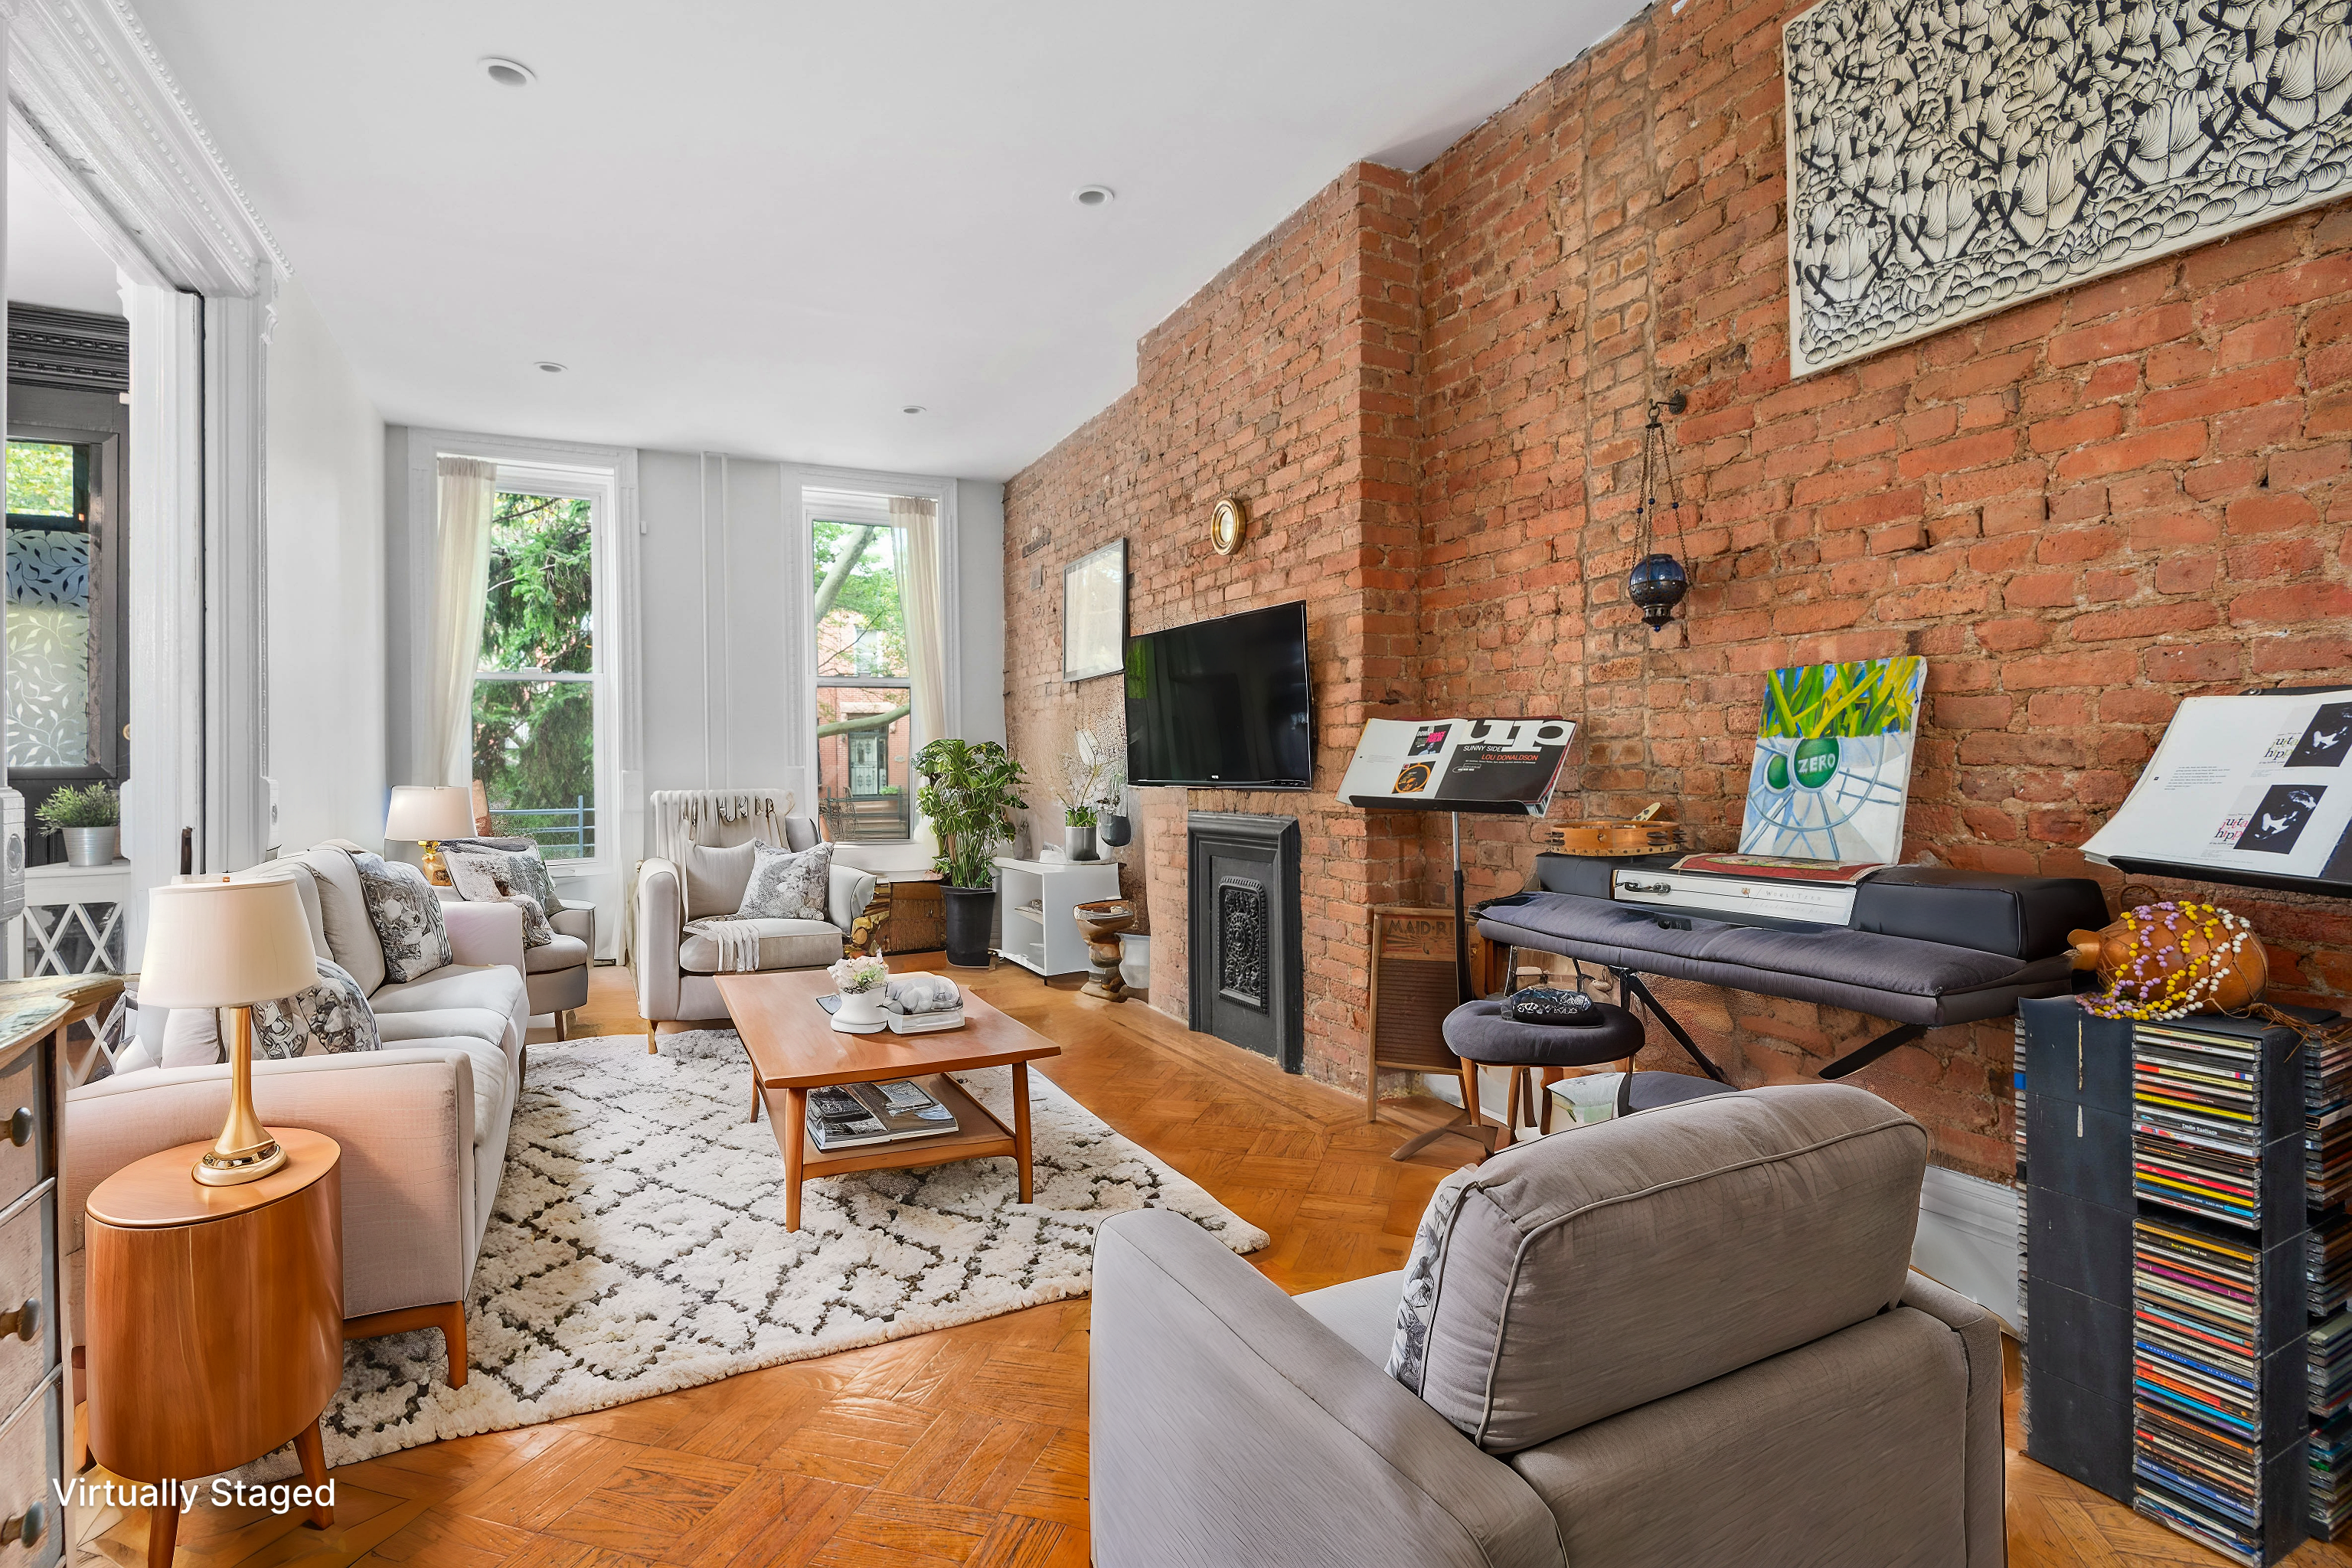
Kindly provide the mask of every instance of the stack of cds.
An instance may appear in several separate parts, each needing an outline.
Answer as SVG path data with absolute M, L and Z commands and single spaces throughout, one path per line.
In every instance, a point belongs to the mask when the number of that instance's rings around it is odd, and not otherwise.
M 2342 1411 L 2313 1430 L 2309 1444 L 2310 1523 L 2314 1535 L 2330 1539 L 2352 1519 L 2352 1410 Z
M 2310 1312 L 2327 1321 L 2313 1325 L 2308 1343 L 2309 1409 L 2315 1424 L 2309 1442 L 2311 1531 L 2329 1539 L 2352 1521 L 2352 1312 L 2339 1310 L 2352 1295 L 2352 1220 L 2341 1208 L 2352 1190 L 2352 1039 L 2328 1038 L 2305 1041 L 2306 1201 L 2314 1212 L 2305 1245 Z
M 2308 1342 L 2308 1374 L 2309 1409 L 2313 1415 L 2326 1422 L 2352 1409 L 2352 1310 L 2341 1311 L 2311 1328 Z
M 2309 1313 L 2319 1318 L 2342 1308 L 2352 1294 L 2352 1218 L 2340 1211 L 2323 1215 L 2313 1215 L 2305 1240 L 2305 1266 Z
M 2305 1052 L 2305 1134 L 2307 1203 L 2314 1209 L 2336 1208 L 2352 1195 L 2352 1038 L 2308 1042 Z
M 2258 1226 L 2260 1127 L 2256 1087 L 2261 1054 L 2259 1043 L 2173 1026 L 2141 1025 L 2135 1033 L 2133 1109 L 2134 1189 L 2140 1198 L 2239 1226 Z
M 2142 1216 L 2134 1226 L 2134 1471 L 2138 1479 L 2135 1506 L 2240 1563 L 2260 1564 L 2263 1556 L 2259 1326 L 2259 1253 L 2252 1237 L 2232 1237 L 2221 1228 L 2189 1220 Z
M 2017 1226 L 2018 1282 L 2016 1297 L 2017 1328 L 2021 1334 L 2025 1333 L 2029 1289 L 2027 1244 L 2030 1229 L 2028 1208 L 2028 1157 L 2026 1064 L 2028 1057 L 2025 1017 L 2021 1014 L 2014 1026 L 2012 1115 L 2014 1129 L 2016 1200 L 2018 1207 Z

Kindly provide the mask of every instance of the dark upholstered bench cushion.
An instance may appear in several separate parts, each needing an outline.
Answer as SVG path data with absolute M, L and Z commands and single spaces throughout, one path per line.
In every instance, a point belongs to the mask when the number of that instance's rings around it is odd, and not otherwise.
M 1764 928 L 1716 921 L 1682 910 L 1665 917 L 1687 922 L 1688 929 L 1660 925 L 1661 912 L 1571 894 L 1535 893 L 1487 909 L 1480 927 L 1489 940 L 1636 971 L 1841 1006 L 1900 1021 L 1934 1025 L 2004 1016 L 2021 995 L 2059 994 L 2070 988 L 2071 962 L 2064 954 L 2029 963 L 1972 949 L 1829 925 Z
M 1640 1050 L 1645 1037 L 1643 1024 L 1623 1008 L 1606 1004 L 1596 1005 L 1596 1021 L 1588 1024 L 1555 1025 L 1524 1023 L 1502 1016 L 1503 1003 L 1494 1000 L 1476 1000 L 1455 1007 L 1444 1021 L 1443 1033 L 1448 1047 L 1460 1058 L 1481 1064 L 1502 1066 L 1580 1067 L 1623 1059 Z

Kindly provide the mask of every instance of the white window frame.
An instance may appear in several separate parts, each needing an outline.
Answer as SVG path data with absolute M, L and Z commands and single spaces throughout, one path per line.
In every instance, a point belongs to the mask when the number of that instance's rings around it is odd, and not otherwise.
M 574 672 L 478 672 L 475 679 L 531 682 L 591 683 L 593 731 L 592 770 L 596 795 L 596 853 L 592 856 L 550 862 L 551 868 L 573 876 L 604 873 L 620 865 L 620 714 L 614 678 L 616 654 L 608 643 L 618 592 L 614 563 L 618 482 L 613 470 L 498 458 L 497 491 L 584 500 L 591 503 L 592 593 L 592 668 L 586 676 Z M 479 454 L 443 450 L 436 456 L 476 456 Z
M 799 466 L 786 468 L 785 482 L 799 502 L 786 512 L 799 521 L 790 549 L 795 583 L 814 584 L 814 524 L 820 521 L 890 523 L 887 501 L 892 496 L 930 500 L 935 504 L 940 542 L 940 621 L 943 663 L 943 724 L 947 734 L 961 731 L 961 686 L 954 674 L 961 637 L 958 585 L 961 580 L 955 481 L 951 479 L 898 473 Z M 816 816 L 821 789 L 816 729 L 817 648 L 814 616 L 803 612 L 805 627 L 800 650 L 804 721 L 794 741 L 811 798 L 805 814 Z M 924 844 L 919 811 L 909 802 L 915 837 L 901 841 L 843 845 L 835 855 L 844 863 L 879 872 L 929 870 L 933 853 Z M 910 758 L 932 738 L 912 722 L 910 714 L 909 794 L 915 793 Z M 856 500 L 864 501 L 871 515 L 859 512 Z

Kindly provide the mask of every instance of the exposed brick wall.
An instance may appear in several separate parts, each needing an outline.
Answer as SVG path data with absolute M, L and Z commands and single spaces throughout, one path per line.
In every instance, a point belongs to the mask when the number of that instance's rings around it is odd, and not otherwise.
M 1051 795 L 1052 761 L 1075 721 L 1123 752 L 1122 689 L 1116 676 L 1067 686 L 1060 677 L 1061 564 L 1116 538 L 1129 541 L 1130 626 L 1138 633 L 1301 597 L 1307 601 L 1319 790 L 1309 794 L 1192 791 L 1193 809 L 1295 815 L 1301 822 L 1307 988 L 1307 1071 L 1339 1082 L 1360 1068 L 1365 904 L 1406 897 L 1419 880 L 1418 847 L 1406 824 L 1339 806 L 1330 794 L 1367 712 L 1383 703 L 1405 711 L 1418 701 L 1413 589 L 1418 262 L 1409 178 L 1363 164 L 1333 183 L 1142 342 L 1136 388 L 1013 480 L 1007 492 L 1007 717 L 1012 748 L 1032 773 L 1032 837 L 1050 843 L 1061 826 Z M 1153 791 L 1136 842 L 1119 854 L 1127 895 L 1152 890 L 1153 1005 L 1185 1016 L 1183 791 Z M 1247 547 L 1227 559 L 1210 548 L 1206 523 L 1216 498 L 1239 493 L 1252 516 Z M 1024 560 L 1019 551 L 1043 531 L 1051 543 Z
M 1788 664 L 1914 652 L 1930 664 L 1906 848 L 1963 866 L 2076 874 L 2081 843 L 2126 792 L 2181 696 L 2352 674 L 2352 206 L 2329 205 L 1791 383 L 1789 378 L 1779 26 L 1797 5 L 1692 4 L 1639 17 L 1409 178 L 1356 170 L 1147 340 L 1139 391 L 1013 481 L 1007 534 L 1054 529 L 1051 562 L 1147 524 L 1194 550 L 1210 496 L 1278 480 L 1282 444 L 1251 441 L 1183 400 L 1213 385 L 1222 412 L 1244 383 L 1263 412 L 1307 406 L 1346 372 L 1329 338 L 1309 373 L 1206 322 L 1233 317 L 1241 271 L 1266 267 L 1252 299 L 1353 256 L 1370 230 L 1328 220 L 1336 191 L 1379 188 L 1381 222 L 1410 215 L 1409 236 L 1381 235 L 1381 264 L 1418 263 L 1410 286 L 1382 277 L 1385 341 L 1363 345 L 1358 367 L 1412 406 L 1359 448 L 1388 471 L 1334 478 L 1382 506 L 1379 661 L 1339 617 L 1318 615 L 1318 656 L 1361 667 L 1411 711 L 1562 712 L 1580 721 L 1580 754 L 1555 815 L 1615 814 L 1663 797 L 1708 848 L 1734 842 L 1763 670 Z M 2005 1172 L 2010 1034 L 2006 1023 L 1938 1031 L 1862 1075 L 1934 1128 L 1939 1162 L 1989 1175 Z M 1645 404 L 1673 386 L 1690 394 L 1690 412 L 1667 421 L 1691 523 L 1673 547 L 1696 583 L 1675 629 L 1651 635 L 1623 599 Z M 1671 987 L 1678 1010 L 1745 1076 L 1811 1066 L 1885 1026 L 1852 1014 L 1697 987 Z M 2336 901 L 2179 886 L 2248 913 L 2266 940 L 2281 994 L 2334 1001 L 2352 995 L 2352 912 Z M 1435 823 L 1417 845 L 1378 840 L 1380 876 L 1308 884 L 1327 927 L 1373 885 L 1419 898 L 1442 892 L 1445 844 Z M 1475 889 L 1492 894 L 1523 881 L 1538 830 L 1489 820 L 1465 827 Z M 1136 626 L 1160 626 L 1226 603 L 1203 582 L 1181 595 L 1139 563 Z M 1327 1012 L 1316 1047 L 1325 1077 L 1360 1073 L 1360 1024 Z M 1315 505 L 1305 513 L 1346 547 L 1373 541 L 1362 511 Z M 1342 760 L 1361 711 L 1326 706 L 1325 764 Z M 1226 369 L 1196 382 L 1167 362 L 1171 333 Z M 1102 441 L 1150 408 L 1172 446 Z M 1170 485 L 1135 458 L 1200 463 L 1203 483 Z M 1049 694 L 1030 677 L 1011 689 L 1017 732 Z M 1228 572 L 1266 574 L 1289 567 L 1263 539 Z M 1118 513 L 1107 500 L 1148 489 L 1162 500 Z

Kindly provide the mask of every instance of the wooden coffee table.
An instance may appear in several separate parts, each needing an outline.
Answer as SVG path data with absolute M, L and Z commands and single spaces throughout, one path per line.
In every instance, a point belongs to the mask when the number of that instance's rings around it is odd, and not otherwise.
M 1032 1201 L 1031 1127 L 1027 1062 L 1061 1054 L 1058 1047 L 964 990 L 962 1028 L 922 1035 L 856 1035 L 835 1031 L 816 999 L 835 989 L 827 973 L 821 970 L 718 975 L 717 984 L 750 1058 L 752 1079 L 751 1121 L 756 1121 L 764 1100 L 786 1163 L 786 1229 L 798 1230 L 803 1180 L 875 1169 L 909 1169 L 971 1159 L 1009 1155 L 1016 1163 L 1020 1202 Z M 958 1132 L 829 1152 L 804 1146 L 807 1092 L 824 1086 L 912 1079 L 956 1115 Z M 1000 1066 L 1013 1069 L 1013 1124 L 1008 1128 L 945 1075 L 951 1072 Z

